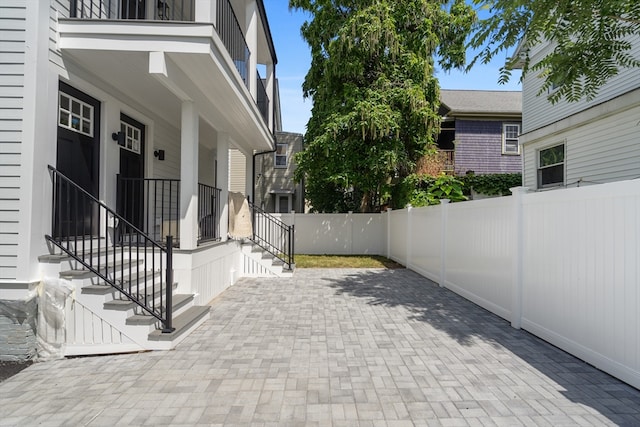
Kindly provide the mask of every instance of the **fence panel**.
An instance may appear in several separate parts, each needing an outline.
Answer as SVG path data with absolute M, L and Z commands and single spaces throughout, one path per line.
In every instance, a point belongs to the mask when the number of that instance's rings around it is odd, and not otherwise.
M 382 221 L 382 215 L 378 214 L 282 214 L 281 219 L 288 224 L 295 224 L 295 243 L 296 253 L 305 254 L 338 254 L 342 255 L 353 254 L 384 254 L 386 246 L 386 238 Z
M 407 240 L 408 212 L 406 208 L 402 210 L 393 210 L 389 212 L 390 217 L 389 222 L 389 235 L 391 240 L 388 245 L 390 250 L 388 257 L 393 260 L 407 266 Z
M 409 243 L 410 257 L 408 264 L 409 268 L 434 281 L 439 282 L 440 278 L 441 256 L 441 242 L 442 234 L 441 230 L 442 210 L 442 206 L 429 206 L 427 207 L 415 208 L 410 211 L 411 219 L 411 238 Z
M 446 271 L 445 286 L 498 315 L 507 319 L 511 318 L 513 275 L 513 266 L 516 260 L 514 225 L 514 210 L 512 197 L 490 199 L 451 204 L 447 206 L 446 251 Z
M 602 185 L 526 195 L 523 201 L 524 244 L 522 327 L 635 386 L 640 386 L 640 279 L 638 267 L 640 263 L 640 181 L 636 180 Z

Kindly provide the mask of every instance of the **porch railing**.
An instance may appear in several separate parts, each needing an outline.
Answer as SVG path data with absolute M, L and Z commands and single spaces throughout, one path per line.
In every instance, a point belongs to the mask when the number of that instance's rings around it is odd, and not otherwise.
M 447 172 L 450 173 L 455 171 L 455 150 L 438 150 L 439 159 L 442 163 L 443 172 Z
M 230 55 L 245 85 L 249 88 L 249 64 L 250 52 L 243 33 L 237 19 L 229 0 L 217 0 L 216 23 L 215 27 L 217 32 Z
M 180 191 L 180 179 L 128 178 L 117 175 L 117 212 L 137 229 L 141 230 L 156 242 L 164 242 L 169 235 L 174 236 L 173 243 L 179 245 L 180 225 L 180 213 L 179 209 Z M 129 225 L 124 225 L 118 229 L 118 233 L 115 237 L 119 244 L 131 239 Z
M 151 0 L 146 2 L 137 0 L 70 0 L 70 18 L 95 19 L 129 19 L 152 20 L 194 21 L 194 0 Z
M 198 188 L 198 228 L 199 226 L 198 242 L 215 241 L 220 239 L 220 198 L 221 190 L 214 187 L 199 183 Z
M 274 216 L 268 213 L 259 207 L 250 202 L 248 203 L 252 213 L 253 231 L 252 241 L 266 251 L 284 263 L 287 269 L 291 269 L 295 263 L 294 256 L 294 237 L 295 229 L 294 225 L 289 226 Z
M 49 166 L 53 185 L 52 234 L 44 237 L 80 264 L 162 323 L 164 332 L 172 332 L 172 303 L 173 271 L 172 236 L 167 236 L 165 246 L 161 245 L 125 218 L 99 200 L 53 167 Z M 127 228 L 129 237 L 126 242 L 116 242 L 114 236 L 120 228 Z
M 265 86 L 263 81 L 258 71 L 257 72 L 257 105 L 260 112 L 262 116 L 266 123 L 268 123 L 269 117 L 269 100 Z

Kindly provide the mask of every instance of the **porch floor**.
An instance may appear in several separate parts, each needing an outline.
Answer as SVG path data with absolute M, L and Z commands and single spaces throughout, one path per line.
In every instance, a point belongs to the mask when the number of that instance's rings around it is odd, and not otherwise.
M 505 321 L 408 270 L 341 270 L 297 269 L 292 278 L 244 278 L 213 301 L 209 320 L 171 351 L 69 359 L 36 363 L 0 384 L 0 425 L 274 425 L 360 426 L 489 425 L 640 425 L 640 392 L 523 331 L 515 330 Z

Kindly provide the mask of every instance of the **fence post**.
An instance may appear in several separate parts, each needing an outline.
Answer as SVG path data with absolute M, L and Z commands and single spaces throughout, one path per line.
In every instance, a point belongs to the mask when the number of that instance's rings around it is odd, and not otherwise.
M 390 259 L 391 259 L 391 214 L 392 208 L 388 207 L 386 211 L 387 220 L 386 241 L 386 257 Z
M 405 264 L 406 268 L 410 269 L 411 260 L 412 234 L 412 213 L 413 207 L 409 204 L 407 207 L 407 212 L 406 243 L 406 260 Z
M 528 187 L 514 187 L 510 189 L 513 197 L 514 207 L 513 213 L 514 215 L 514 222 L 515 258 L 513 263 L 512 294 L 511 326 L 517 329 L 521 329 L 522 311 L 523 266 L 524 231 L 523 216 L 523 196 L 528 191 Z
M 441 217 L 441 229 L 440 262 L 440 276 L 439 287 L 445 287 L 446 279 L 446 257 L 447 225 L 448 209 L 449 199 L 440 199 Z

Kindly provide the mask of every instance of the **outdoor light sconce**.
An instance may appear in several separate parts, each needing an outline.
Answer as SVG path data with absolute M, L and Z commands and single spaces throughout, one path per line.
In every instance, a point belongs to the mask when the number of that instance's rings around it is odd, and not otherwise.
M 165 150 L 159 149 L 161 150 L 155 150 L 154 152 L 154 156 L 159 159 L 157 160 L 164 161 L 165 159 Z
M 121 146 L 125 146 L 125 136 L 124 132 L 120 131 L 118 132 L 116 132 L 112 133 L 112 139 L 117 142 L 118 145 Z

